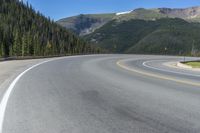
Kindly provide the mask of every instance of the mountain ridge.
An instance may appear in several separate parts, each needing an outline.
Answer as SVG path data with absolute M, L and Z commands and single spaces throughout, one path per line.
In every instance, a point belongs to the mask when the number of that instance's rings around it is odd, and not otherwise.
M 112 20 L 125 21 L 127 21 L 131 19 L 152 20 L 156 20 L 162 18 L 180 18 L 185 20 L 189 22 L 200 22 L 200 6 L 193 6 L 195 7 L 181 8 L 165 8 L 167 7 L 159 8 L 150 8 L 152 9 L 138 8 L 136 9 L 123 12 L 114 13 L 96 14 L 81 14 L 79 15 L 61 19 L 57 21 L 57 23 L 64 27 L 73 31 L 77 34 L 83 36 L 89 34 L 93 32 L 107 23 Z

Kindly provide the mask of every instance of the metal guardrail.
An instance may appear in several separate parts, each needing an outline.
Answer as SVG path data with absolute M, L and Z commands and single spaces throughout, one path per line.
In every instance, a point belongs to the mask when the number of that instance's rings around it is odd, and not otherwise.
M 0 61 L 4 61 L 17 60 L 21 60 L 32 59 L 36 59 L 47 58 L 60 57 L 67 56 L 71 56 L 69 55 L 57 55 L 53 56 L 29 56 L 19 57 L 13 56 L 15 57 L 10 57 L 0 58 Z
M 0 62 L 3 61 L 17 60 L 21 60 L 34 59 L 50 58 L 59 57 L 69 56 L 82 55 L 89 55 L 87 54 L 67 54 L 65 55 L 59 55 L 45 56 L 23 56 L 25 57 L 19 56 L 18 57 L 16 56 L 10 57 L 0 58 Z

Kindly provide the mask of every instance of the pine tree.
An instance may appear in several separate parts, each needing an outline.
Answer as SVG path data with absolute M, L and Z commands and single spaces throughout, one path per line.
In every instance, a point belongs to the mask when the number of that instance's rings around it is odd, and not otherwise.
M 45 18 L 42 14 L 33 10 L 32 6 L 27 3 L 25 4 L 17 0 L 0 0 L 0 17 L 1 21 L 0 22 L 0 57 L 15 56 L 41 56 L 46 55 L 46 56 L 50 55 L 69 54 L 78 54 L 86 52 L 89 45 L 87 44 L 82 46 L 83 42 L 79 40 L 76 36 L 54 22 L 49 18 Z M 96 51 L 95 47 L 93 51 Z M 79 49 L 85 49 L 82 51 Z

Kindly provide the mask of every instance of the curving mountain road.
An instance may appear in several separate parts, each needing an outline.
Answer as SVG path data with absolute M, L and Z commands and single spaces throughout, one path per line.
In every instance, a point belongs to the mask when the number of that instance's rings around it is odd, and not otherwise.
M 200 72 L 193 72 L 165 66 L 163 63 L 171 61 L 176 61 L 181 60 L 181 57 L 155 56 L 143 55 L 95 55 L 91 56 L 82 56 L 63 58 L 44 63 L 28 71 L 18 80 L 9 96 L 4 116 L 2 133 L 7 133 L 200 133 Z

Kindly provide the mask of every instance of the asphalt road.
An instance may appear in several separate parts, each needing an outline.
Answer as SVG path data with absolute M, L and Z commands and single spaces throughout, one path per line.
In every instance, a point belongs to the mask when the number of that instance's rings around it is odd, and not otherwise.
M 3 133 L 200 133 L 200 88 L 199 84 L 200 78 L 200 72 L 193 72 L 185 70 L 178 70 L 175 68 L 170 68 L 163 65 L 164 62 L 181 60 L 181 57 L 177 57 L 137 55 L 96 55 L 90 56 L 63 58 L 42 64 L 30 70 L 21 77 L 15 85 L 9 97 L 5 113 L 3 124 Z M 121 65 L 129 69 L 125 69 L 116 64 L 120 60 Z

